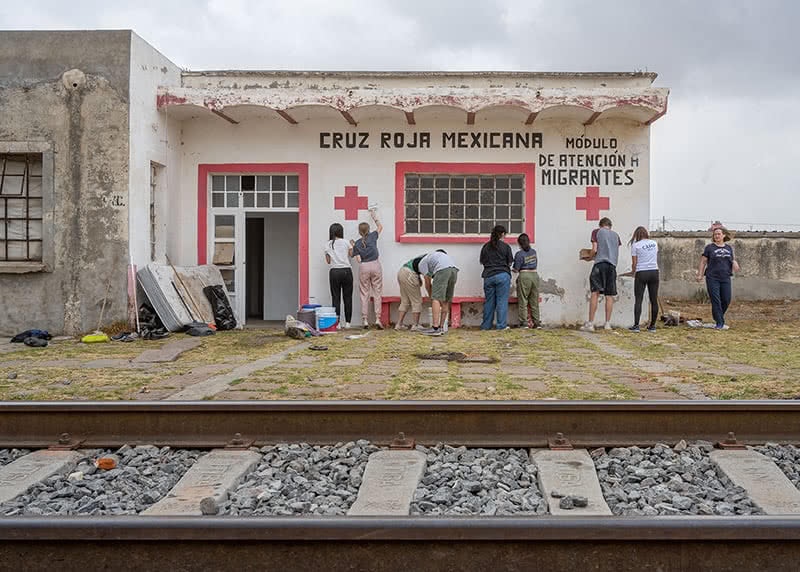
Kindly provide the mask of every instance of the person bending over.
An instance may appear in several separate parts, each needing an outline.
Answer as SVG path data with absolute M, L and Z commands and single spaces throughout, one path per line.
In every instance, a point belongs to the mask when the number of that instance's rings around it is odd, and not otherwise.
M 445 251 L 440 249 L 423 257 L 419 264 L 419 273 L 425 276 L 425 286 L 432 303 L 432 329 L 422 331 L 427 335 L 440 336 L 447 330 L 447 319 L 453 297 L 458 274 L 458 269 L 452 259 Z

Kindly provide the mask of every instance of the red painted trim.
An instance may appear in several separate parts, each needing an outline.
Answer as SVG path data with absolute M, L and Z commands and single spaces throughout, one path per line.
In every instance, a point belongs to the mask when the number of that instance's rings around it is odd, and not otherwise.
M 198 164 L 197 262 L 201 265 L 207 263 L 208 253 L 208 236 L 207 221 L 208 199 L 208 176 L 213 173 L 278 173 L 297 174 L 299 191 L 298 236 L 299 301 L 300 304 L 307 304 L 309 296 L 309 203 L 308 194 L 309 184 L 307 163 L 268 163 L 240 164 L 233 163 L 229 164 Z
M 405 175 L 410 172 L 415 173 L 435 174 L 440 173 L 473 175 L 474 174 L 521 174 L 525 176 L 525 232 L 529 235 L 531 243 L 535 243 L 535 163 L 438 163 L 416 162 L 397 162 L 396 166 L 395 179 L 395 237 L 397 242 L 437 244 L 444 243 L 482 243 L 487 241 L 488 237 L 484 235 L 466 235 L 460 236 L 438 235 L 404 235 L 404 185 Z M 510 244 L 516 242 L 517 235 L 507 235 L 505 241 Z

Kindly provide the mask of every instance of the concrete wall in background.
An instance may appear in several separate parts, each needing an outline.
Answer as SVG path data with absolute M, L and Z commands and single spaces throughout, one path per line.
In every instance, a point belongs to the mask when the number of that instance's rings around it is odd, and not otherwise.
M 735 257 L 741 267 L 741 271 L 733 280 L 733 298 L 743 300 L 769 300 L 800 299 L 800 233 L 758 232 L 737 232 L 732 241 Z M 686 232 L 655 232 L 650 235 L 659 243 L 659 264 L 661 271 L 661 282 L 660 291 L 662 299 L 671 298 L 691 298 L 700 290 L 705 290 L 705 283 L 698 283 L 694 278 L 704 246 L 711 242 L 710 233 Z
M 44 328 L 56 333 L 79 333 L 95 329 L 109 280 L 111 287 L 104 323 L 126 318 L 128 247 L 128 182 L 129 140 L 128 115 L 131 31 L 95 31 L 89 32 L 0 32 L 0 143 L 13 144 L 7 151 L 18 151 L 18 144 L 29 143 L 35 149 L 50 148 L 44 159 L 52 168 L 50 187 L 46 189 L 44 237 L 52 251 L 43 268 L 35 272 L 11 273 L 13 264 L 0 263 L 0 332 L 14 332 L 29 328 Z

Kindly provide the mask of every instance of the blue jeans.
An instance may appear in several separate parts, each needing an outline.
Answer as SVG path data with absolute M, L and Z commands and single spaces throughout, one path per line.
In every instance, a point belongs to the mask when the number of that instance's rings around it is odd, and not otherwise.
M 504 329 L 507 325 L 508 303 L 511 281 L 511 277 L 509 273 L 503 272 L 484 279 L 484 290 L 485 300 L 483 308 L 483 321 L 481 327 L 482 331 L 491 329 L 495 311 L 497 312 L 497 329 Z
M 731 301 L 732 293 L 731 282 L 730 278 L 722 280 L 706 277 L 707 289 L 712 307 L 712 312 L 713 318 L 717 327 L 721 327 L 725 324 L 724 315 Z

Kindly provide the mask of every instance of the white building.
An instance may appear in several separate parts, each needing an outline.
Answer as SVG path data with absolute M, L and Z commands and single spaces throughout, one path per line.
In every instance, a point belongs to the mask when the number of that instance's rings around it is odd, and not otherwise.
M 131 32 L 130 36 L 128 186 L 120 208 L 126 210 L 128 258 L 139 267 L 168 254 L 176 265 L 215 263 L 221 267 L 240 319 L 280 319 L 308 301 L 329 304 L 328 270 L 322 251 L 331 222 L 343 223 L 346 238 L 356 238 L 359 221 L 370 221 L 366 207 L 376 202 L 385 230 L 378 243 L 384 271 L 384 296 L 399 296 L 395 275 L 401 265 L 418 254 L 444 247 L 461 267 L 455 296 L 464 303 L 464 322 L 474 323 L 480 310 L 482 284 L 478 253 L 495 223 L 505 224 L 514 249 L 518 232 L 527 232 L 539 254 L 539 271 L 543 283 L 541 309 L 545 323 L 576 323 L 586 318 L 589 264 L 577 260 L 600 216 L 609 216 L 624 240 L 649 218 L 649 125 L 666 113 L 668 89 L 652 87 L 654 73 L 369 72 L 182 71 Z M 632 302 L 632 284 L 621 279 L 618 323 L 627 323 Z M 619 272 L 629 269 L 629 257 L 622 251 Z M 354 315 L 359 315 L 357 294 Z

